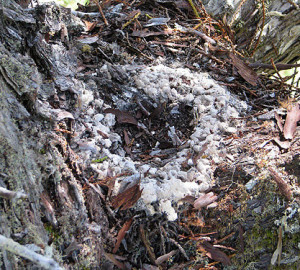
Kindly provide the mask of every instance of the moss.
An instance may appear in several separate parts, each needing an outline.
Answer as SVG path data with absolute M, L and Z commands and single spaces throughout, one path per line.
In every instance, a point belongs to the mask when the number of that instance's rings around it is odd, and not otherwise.
M 43 148 L 41 148 L 39 152 L 41 153 L 39 154 L 45 155 L 46 154 L 46 150 Z
M 58 243 L 61 238 L 61 236 L 59 230 L 55 229 L 50 223 L 45 223 L 44 226 L 45 229 L 51 237 L 54 242 Z
M 91 46 L 90 46 L 86 44 L 84 45 L 83 45 L 81 49 L 83 53 L 89 53 L 87 54 L 91 53 L 92 49 Z
M 258 266 L 263 265 L 264 269 L 296 269 L 297 262 L 291 261 L 298 254 L 294 254 L 297 249 L 300 238 L 299 230 L 299 213 L 295 210 L 299 207 L 294 203 L 289 206 L 291 209 L 287 212 L 287 203 L 281 195 L 276 184 L 272 180 L 267 177 L 262 176 L 255 187 L 251 190 L 249 200 L 239 199 L 246 203 L 240 207 L 240 212 L 234 212 L 233 220 L 239 220 L 239 222 L 245 230 L 242 240 L 244 244 L 243 254 L 238 252 L 232 259 L 233 265 L 238 266 L 238 269 L 258 269 Z M 278 239 L 278 228 L 285 216 L 289 216 L 286 222 L 282 240 L 282 259 L 283 263 L 278 266 L 271 266 L 270 261 L 272 256 L 277 247 Z

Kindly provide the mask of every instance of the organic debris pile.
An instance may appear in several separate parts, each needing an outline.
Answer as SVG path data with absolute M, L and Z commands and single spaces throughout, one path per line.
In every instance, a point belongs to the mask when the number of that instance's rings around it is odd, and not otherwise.
M 276 80 L 257 73 L 252 67 L 278 70 L 296 65 L 284 65 L 249 63 L 246 59 L 253 55 L 259 43 L 259 38 L 238 44 L 235 40 L 235 32 L 226 21 L 213 19 L 206 11 L 200 1 L 151 1 L 105 1 L 101 4 L 97 1 L 76 11 L 48 4 L 25 11 L 36 20 L 37 30 L 26 38 L 38 72 L 39 87 L 35 98 L 28 101 L 34 113 L 44 121 L 40 131 L 43 137 L 39 142 L 43 154 L 49 158 L 47 170 L 50 181 L 45 183 L 41 199 L 44 205 L 45 222 L 57 230 L 63 223 L 71 205 L 76 204 L 80 222 L 75 215 L 70 219 L 83 225 L 89 238 L 77 232 L 67 244 L 61 244 L 64 264 L 75 264 L 78 258 L 93 256 L 87 246 L 92 245 L 99 257 L 98 269 L 117 268 L 122 269 L 220 269 L 230 264 L 247 267 L 250 260 L 257 269 L 279 262 L 288 267 L 298 262 L 292 260 L 296 248 L 295 235 L 299 234 L 299 170 L 293 164 L 300 161 L 295 154 L 299 149 L 297 124 L 300 119 L 298 96 L 288 99 L 289 95 L 300 88 L 288 84 L 280 75 Z M 292 245 L 281 257 L 280 247 L 290 238 Z M 53 164 L 59 164 L 64 179 L 58 180 Z M 96 247 L 100 237 L 106 246 Z M 258 253 L 249 253 L 255 246 L 259 247 Z M 286 104 L 285 109 L 279 109 L 279 101 Z M 58 155 L 59 159 L 51 159 L 51 153 Z M 4 63 L 5 56 L 0 55 L 0 62 Z M 89 263 L 94 267 L 98 258 Z M 268 234 L 264 236 L 260 224 Z M 283 229 L 287 239 L 281 238 Z M 279 172 L 278 166 L 285 168 Z M 271 176 L 275 181 L 270 184 Z

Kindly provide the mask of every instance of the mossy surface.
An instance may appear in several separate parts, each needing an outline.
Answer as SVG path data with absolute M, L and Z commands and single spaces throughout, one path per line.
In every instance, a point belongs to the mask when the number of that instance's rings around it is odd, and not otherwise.
M 235 209 L 229 217 L 225 212 L 222 216 L 222 222 L 217 229 L 223 237 L 234 231 L 236 232 L 233 241 L 228 241 L 227 245 L 237 250 L 231 259 L 233 265 L 224 269 L 297 269 L 299 262 L 299 256 L 296 252 L 299 248 L 299 222 L 300 218 L 298 210 L 299 206 L 296 202 L 292 202 L 288 203 L 281 195 L 276 184 L 268 176 L 261 176 L 258 180 L 256 186 L 248 193 L 245 188 L 240 186 L 239 190 L 231 190 L 230 197 L 235 193 L 239 198 L 240 206 Z M 282 252 L 280 264 L 278 266 L 278 259 L 274 265 L 271 264 L 272 257 L 277 247 L 279 239 L 279 227 L 281 227 L 283 232 L 282 239 Z M 228 226 L 224 226 L 227 222 Z

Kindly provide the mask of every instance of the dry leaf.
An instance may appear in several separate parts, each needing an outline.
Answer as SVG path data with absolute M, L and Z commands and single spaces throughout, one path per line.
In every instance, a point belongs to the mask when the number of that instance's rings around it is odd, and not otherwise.
M 251 68 L 238 57 L 232 53 L 229 53 L 229 57 L 231 58 L 233 66 L 237 69 L 238 73 L 249 83 L 254 86 L 257 86 L 258 76 L 255 71 Z
M 136 125 L 138 125 L 138 123 L 136 119 L 130 114 L 126 112 L 115 109 L 110 108 L 105 110 L 104 109 L 104 113 L 111 113 L 115 115 L 117 119 L 118 123 L 126 123 Z
M 98 23 L 98 21 L 91 22 L 84 20 L 82 21 L 85 23 L 86 29 L 87 32 L 91 32 L 95 27 Z
M 272 177 L 275 181 L 277 184 L 282 195 L 286 197 L 286 199 L 290 201 L 292 197 L 292 193 L 290 185 L 285 182 L 273 169 L 269 167 L 268 169 Z
M 225 265 L 229 265 L 231 264 L 230 259 L 225 253 L 216 248 L 208 242 L 204 242 L 199 245 L 206 251 L 206 254 L 207 256 L 215 261 L 217 261 L 221 262 Z
M 295 132 L 297 126 L 297 122 L 300 121 L 300 111 L 299 104 L 297 103 L 295 104 L 293 104 L 291 109 L 288 111 L 284 127 L 283 132 L 285 140 L 286 139 L 292 139 Z
M 186 224 L 188 224 L 188 226 L 200 227 L 204 227 L 205 226 L 205 222 L 203 217 L 199 211 L 195 209 L 193 211 L 189 211 L 186 220 Z
M 123 130 L 124 136 L 124 142 L 125 140 L 124 150 L 125 150 L 127 154 L 131 156 L 132 155 L 131 148 L 131 139 L 130 141 L 128 133 L 125 129 Z
M 78 40 L 80 43 L 87 44 L 92 44 L 98 41 L 99 39 L 99 35 L 97 34 L 98 35 L 90 36 L 87 37 L 83 36 L 79 37 Z
M 25 9 L 28 8 L 28 7 L 31 2 L 30 0 L 20 0 L 18 3 L 21 7 Z
M 278 240 L 277 247 L 272 256 L 271 260 L 271 264 L 274 265 L 275 265 L 277 260 L 278 260 L 278 265 L 280 265 L 282 250 L 282 226 L 280 226 L 279 229 Z
M 110 137 L 108 135 L 100 130 L 97 130 L 97 133 L 102 136 L 103 139 L 107 139 Z
M 215 199 L 216 201 L 218 197 L 216 195 L 215 196 L 213 192 L 210 192 L 208 193 L 204 195 L 203 195 L 196 200 L 194 202 L 194 208 L 199 209 L 203 207 L 207 206 L 213 203 L 214 203 Z
M 114 254 L 112 254 L 104 252 L 105 257 L 114 264 L 120 269 L 126 270 L 127 269 L 125 265 L 126 264 L 124 264 L 120 262 L 116 259 Z
M 139 183 L 127 189 L 123 192 L 114 197 L 112 201 L 112 206 L 115 208 L 119 208 L 119 206 L 121 210 L 125 210 L 131 208 L 138 200 L 141 196 L 143 188 L 141 191 Z
M 117 240 L 116 244 L 113 250 L 113 253 L 116 253 L 119 248 L 119 247 L 121 243 L 121 242 L 125 236 L 126 233 L 129 229 L 132 223 L 133 219 L 134 218 L 130 218 L 130 219 L 126 221 L 118 233 Z
M 156 264 L 156 260 L 154 252 L 152 247 L 144 229 L 143 225 L 141 223 L 140 227 L 140 231 L 141 239 L 145 246 L 148 254 L 150 258 L 150 260 L 152 264 Z
M 108 187 L 108 192 L 107 196 L 109 197 L 112 192 L 112 190 L 114 187 L 116 179 L 123 176 L 129 176 L 133 174 L 126 172 L 122 173 L 121 173 L 114 176 L 109 175 L 103 179 L 94 183 L 95 184 L 100 184 L 100 185 Z
M 128 132 L 124 129 L 123 131 L 125 144 L 128 146 L 129 144 L 130 146 L 131 140 L 129 138 Z

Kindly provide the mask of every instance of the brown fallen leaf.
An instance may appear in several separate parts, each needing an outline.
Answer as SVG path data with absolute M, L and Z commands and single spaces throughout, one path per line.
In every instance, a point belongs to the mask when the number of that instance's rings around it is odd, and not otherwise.
M 107 139 L 110 137 L 108 135 L 100 130 L 97 130 L 97 133 L 102 136 L 103 139 Z
M 279 189 L 281 193 L 286 199 L 290 201 L 292 198 L 292 193 L 291 186 L 283 180 L 275 170 L 269 167 L 268 169 L 272 177 L 278 186 Z
M 123 131 L 125 144 L 124 147 L 124 149 L 128 155 L 132 156 L 131 148 L 132 142 L 129 138 L 128 132 L 124 129 Z
M 299 104 L 297 103 L 295 104 L 293 104 L 290 109 L 287 113 L 287 115 L 283 130 L 283 134 L 285 139 L 292 139 L 295 132 L 297 126 L 297 122 L 300 121 L 300 111 Z
M 200 245 L 206 252 L 206 256 L 207 256 L 211 259 L 215 261 L 218 261 L 224 264 L 225 265 L 230 265 L 231 263 L 230 258 L 223 252 L 217 248 L 213 246 L 213 245 L 206 241 L 200 244 Z
M 124 172 L 116 175 L 115 176 L 109 175 L 103 179 L 99 181 L 97 181 L 93 184 L 100 184 L 100 185 L 108 187 L 108 190 L 107 197 L 111 197 L 110 196 L 115 185 L 115 182 L 117 178 L 124 176 L 128 176 L 132 175 L 132 174 L 128 172 Z
M 104 113 L 111 113 L 115 115 L 117 119 L 118 123 L 126 123 L 136 125 L 138 125 L 138 122 L 135 117 L 133 117 L 130 113 L 122 111 L 121 111 L 117 109 L 107 108 L 109 109 L 104 110 Z
M 113 250 L 113 253 L 116 253 L 120 246 L 121 242 L 124 238 L 126 233 L 129 229 L 132 223 L 133 219 L 134 218 L 130 218 L 130 219 L 126 221 L 118 233 L 117 238 L 116 244 Z
M 254 86 L 256 86 L 258 81 L 258 77 L 257 73 L 242 60 L 237 56 L 230 52 L 229 55 L 230 59 L 231 58 L 233 66 L 237 69 L 238 73 L 249 83 Z
M 115 208 L 120 208 L 121 210 L 125 210 L 131 208 L 138 200 L 141 196 L 143 188 L 141 191 L 139 183 L 138 183 L 133 186 L 127 189 L 123 192 L 119 194 L 115 197 L 112 200 L 112 206 Z
M 97 26 L 98 22 L 98 21 L 91 22 L 84 20 L 83 21 L 85 24 L 87 33 L 88 32 L 90 32 Z
M 129 137 L 128 133 L 126 129 L 123 130 L 125 144 L 128 146 L 129 144 L 130 146 L 131 140 L 129 138 Z
M 215 196 L 213 192 L 210 192 L 206 194 L 201 196 L 197 199 L 194 202 L 194 208 L 199 209 L 203 207 L 208 206 L 216 201 L 218 197 L 216 195 Z

